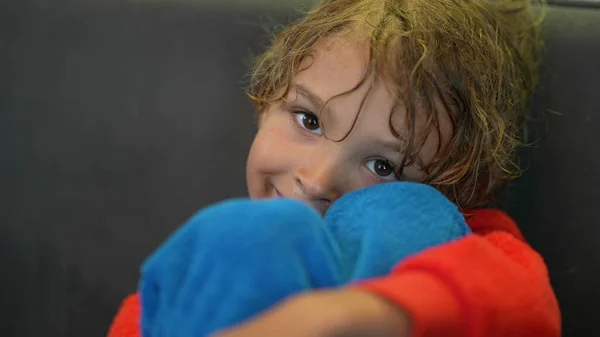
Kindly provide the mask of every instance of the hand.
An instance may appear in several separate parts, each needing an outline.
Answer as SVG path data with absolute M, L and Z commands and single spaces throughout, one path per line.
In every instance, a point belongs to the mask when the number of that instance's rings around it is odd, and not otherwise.
M 299 295 L 288 300 L 251 320 L 240 325 L 218 333 L 211 337 L 357 337 L 408 337 L 410 332 L 409 321 L 407 315 L 395 306 L 376 295 L 357 290 L 338 290 L 334 291 L 314 292 Z

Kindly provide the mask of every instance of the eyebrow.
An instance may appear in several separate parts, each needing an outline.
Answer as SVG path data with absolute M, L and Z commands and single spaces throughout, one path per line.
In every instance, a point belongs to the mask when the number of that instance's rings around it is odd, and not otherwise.
M 302 96 L 310 102 L 316 109 L 321 110 L 322 110 L 324 105 L 324 101 L 319 97 L 308 89 L 308 88 L 304 86 L 299 84 L 295 84 L 294 87 L 297 93 L 297 94 Z
M 374 141 L 380 146 L 388 149 L 398 153 L 403 153 L 406 146 L 406 142 L 403 138 L 399 138 L 395 140 L 397 141 L 378 140 L 380 139 Z

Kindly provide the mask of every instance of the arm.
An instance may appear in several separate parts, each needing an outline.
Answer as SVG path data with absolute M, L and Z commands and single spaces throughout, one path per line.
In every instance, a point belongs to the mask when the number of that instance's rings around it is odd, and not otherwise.
M 139 294 L 137 293 L 127 297 L 122 303 L 120 308 L 111 325 L 107 335 L 109 337 L 141 337 L 140 321 L 141 313 L 141 306 Z
M 390 275 L 379 279 L 367 280 L 353 288 L 299 296 L 288 305 L 280 306 L 261 316 L 224 333 L 218 337 L 253 337 L 280 336 L 282 331 L 287 335 L 297 337 L 352 337 L 363 336 L 398 337 L 402 336 L 423 337 L 459 336 L 472 337 L 512 337 L 517 336 L 560 337 L 560 312 L 542 258 L 526 244 L 513 221 L 501 211 L 480 211 L 468 222 L 477 234 L 422 252 L 400 263 Z M 302 312 L 310 314 L 294 324 L 294 313 Z M 307 333 L 303 328 L 307 322 L 318 325 Z
M 521 234 L 512 220 L 502 212 L 489 210 L 479 212 L 469 219 L 469 226 L 478 234 L 427 251 L 408 259 L 397 266 L 391 275 L 384 278 L 364 282 L 359 288 L 381 296 L 404 310 L 412 320 L 413 336 L 487 336 L 491 337 L 516 336 L 560 337 L 560 314 L 558 304 L 552 289 L 543 259 L 524 242 Z
M 523 237 L 512 220 L 501 211 L 479 211 L 468 220 L 469 226 L 478 234 L 417 254 L 398 265 L 390 275 L 380 279 L 368 280 L 357 286 L 360 292 L 349 291 L 327 295 L 325 303 L 341 302 L 343 308 L 356 308 L 358 313 L 351 313 L 340 319 L 337 325 L 343 326 L 345 322 L 357 322 L 356 317 L 368 317 L 364 312 L 364 295 L 358 293 L 369 292 L 386 301 L 370 301 L 370 308 L 377 308 L 379 304 L 383 304 L 381 311 L 387 318 L 393 316 L 386 306 L 390 303 L 406 312 L 411 319 L 412 337 L 444 336 L 487 336 L 491 337 L 510 336 L 560 337 L 560 314 L 557 302 L 550 284 L 545 265 L 541 257 L 523 242 Z M 113 323 L 108 337 L 139 337 L 139 298 L 134 295 L 125 301 Z M 271 321 L 258 319 L 253 322 L 266 322 L 267 328 L 279 324 L 283 315 L 268 315 Z M 305 307 L 314 307 L 310 298 L 293 302 Z M 322 296 L 312 296 L 318 308 L 324 308 Z M 353 306 L 348 303 L 350 296 L 360 305 Z M 312 310 L 318 318 L 324 316 L 317 310 Z M 244 330 L 238 336 L 252 336 Z M 285 313 L 276 308 L 274 312 Z M 405 315 L 399 309 L 400 316 Z M 379 321 L 376 326 L 383 325 Z

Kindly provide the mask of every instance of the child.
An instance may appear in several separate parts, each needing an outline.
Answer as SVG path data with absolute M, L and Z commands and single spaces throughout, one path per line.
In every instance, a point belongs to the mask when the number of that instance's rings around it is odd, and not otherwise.
M 373 185 L 394 181 L 416 181 L 434 186 L 462 209 L 474 234 L 425 251 L 401 261 L 390 275 L 366 280 L 357 286 L 299 294 L 246 323 L 222 333 L 222 337 L 287 336 L 560 336 L 560 315 L 543 260 L 525 243 L 514 223 L 498 210 L 475 210 L 486 206 L 518 170 L 513 161 L 528 98 L 535 85 L 539 40 L 532 5 L 526 0 L 328 0 L 316 7 L 304 18 L 279 34 L 270 48 L 256 62 L 249 92 L 259 114 L 259 129 L 249 155 L 247 167 L 248 190 L 251 198 L 289 197 L 302 200 L 323 214 L 341 195 Z M 128 298 L 115 321 L 112 332 L 129 327 L 135 335 L 139 333 L 139 298 Z

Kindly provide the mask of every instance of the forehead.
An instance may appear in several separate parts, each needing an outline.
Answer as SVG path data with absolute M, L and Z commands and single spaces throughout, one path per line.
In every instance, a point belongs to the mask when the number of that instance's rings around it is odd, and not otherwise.
M 300 71 L 294 78 L 295 92 L 300 99 L 312 96 L 310 101 L 317 102 L 313 108 L 315 113 L 322 112 L 321 118 L 329 138 L 340 138 L 350 130 L 355 122 L 365 122 L 371 126 L 376 125 L 380 128 L 384 126 L 389 129 L 389 118 L 396 102 L 389 94 L 385 86 L 368 74 L 369 58 L 369 41 L 362 39 L 335 36 L 324 39 L 317 44 L 312 55 L 301 64 Z
M 306 88 L 321 101 L 326 103 L 322 118 L 328 136 L 337 139 L 355 128 L 372 135 L 377 134 L 379 138 L 383 137 L 390 141 L 391 136 L 402 143 L 407 129 L 407 110 L 405 104 L 398 96 L 399 90 L 390 85 L 380 76 L 369 76 L 379 74 L 368 74 L 370 59 L 370 42 L 366 37 L 341 35 L 324 38 L 315 46 L 313 54 L 300 65 L 301 70 L 294 79 L 294 84 Z M 437 147 L 438 142 L 446 143 L 452 132 L 452 125 L 448 113 L 439 99 L 435 101 L 435 111 L 423 111 L 422 107 L 416 106 L 414 130 L 417 134 L 425 131 L 421 136 L 428 138 L 425 147 Z M 424 130 L 427 119 L 427 114 L 436 113 L 438 132 Z M 392 135 L 391 126 L 399 134 L 400 140 Z M 329 133 L 335 131 L 335 136 Z
M 337 35 L 323 39 L 315 45 L 313 53 L 300 64 L 301 71 L 295 76 L 295 83 L 308 87 L 314 92 L 318 92 L 320 98 L 326 101 L 335 96 L 352 90 L 362 80 L 366 73 L 369 61 L 369 45 L 366 40 L 352 39 Z

